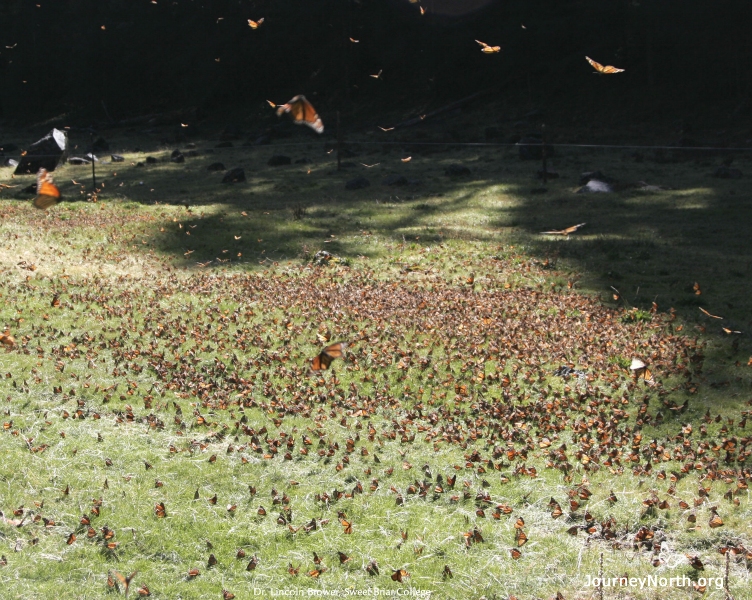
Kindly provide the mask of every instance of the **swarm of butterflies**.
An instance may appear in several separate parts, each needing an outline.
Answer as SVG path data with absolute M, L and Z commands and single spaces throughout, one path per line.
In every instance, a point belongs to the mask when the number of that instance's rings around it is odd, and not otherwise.
M 440 382 L 438 389 L 454 390 L 456 404 L 473 399 L 472 414 L 455 411 L 433 400 L 447 398 L 446 390 L 431 398 L 430 409 L 420 401 L 404 406 L 391 400 L 390 409 L 403 408 L 401 443 L 409 448 L 415 441 L 417 432 L 438 451 L 439 442 L 455 445 L 465 450 L 465 462 L 454 467 L 458 471 L 466 468 L 479 482 L 475 491 L 470 480 L 457 484 L 457 474 L 433 473 L 428 465 L 422 467 L 423 474 L 400 490 L 393 483 L 390 489 L 396 506 L 404 506 L 407 496 L 420 500 L 445 501 L 450 505 L 468 501 L 475 502 L 475 518 L 499 521 L 516 510 L 487 489 L 510 482 L 512 478 L 536 478 L 538 470 L 528 463 L 528 455 L 540 450 L 548 468 L 559 470 L 568 486 L 568 517 L 574 523 L 565 530 L 572 537 L 584 534 L 588 540 L 605 540 L 617 548 L 648 551 L 655 566 L 661 566 L 661 542 L 656 540 L 657 526 L 623 524 L 620 531 L 614 518 L 594 516 L 585 505 L 592 495 L 585 475 L 575 482 L 573 461 L 585 472 L 608 468 L 614 476 L 622 474 L 627 466 L 635 476 L 651 475 L 670 482 L 668 498 L 676 494 L 675 484 L 701 467 L 732 488 L 722 497 L 735 505 L 746 488 L 749 469 L 719 471 L 708 459 L 709 450 L 726 453 L 727 459 L 743 462 L 749 454 L 750 439 L 732 441 L 727 434 L 717 447 L 695 441 L 695 449 L 686 449 L 692 430 L 689 425 L 683 427 L 682 436 L 673 449 L 686 463 L 675 471 L 653 470 L 653 462 L 673 458 L 670 440 L 648 442 L 642 439 L 641 427 L 663 419 L 661 412 L 649 415 L 646 395 L 637 413 L 637 426 L 623 427 L 605 417 L 606 412 L 620 418 L 628 417 L 616 398 L 590 387 L 587 371 L 564 364 L 552 374 L 565 379 L 572 377 L 585 384 L 585 391 L 573 393 L 567 385 L 562 391 L 542 387 L 545 377 L 535 356 L 542 352 L 557 355 L 547 335 L 531 343 L 520 335 L 508 335 L 498 347 L 495 338 L 508 333 L 498 327 L 504 318 L 488 316 L 488 306 L 494 306 L 500 313 L 509 309 L 507 321 L 526 319 L 529 326 L 545 330 L 537 314 L 527 314 L 526 308 L 542 302 L 540 295 L 511 289 L 501 302 L 495 294 L 480 291 L 481 299 L 471 298 L 476 280 L 474 273 L 465 279 L 461 290 L 448 290 L 438 285 L 442 296 L 427 294 L 422 299 L 368 279 L 341 283 L 352 295 L 351 318 L 361 320 L 365 317 L 382 332 L 409 312 L 409 323 L 422 323 L 425 331 L 433 331 L 463 368 L 455 377 L 448 359 L 445 373 L 436 368 L 432 354 L 434 346 L 423 340 L 413 349 L 405 349 L 400 337 L 385 334 L 380 346 L 358 347 L 357 340 L 369 340 L 368 334 L 329 344 L 328 335 L 318 338 L 327 345 L 304 363 L 317 388 L 336 390 L 339 382 L 335 373 L 325 382 L 322 373 L 333 370 L 334 360 L 344 361 L 343 369 L 362 374 L 361 384 L 374 384 L 378 399 L 358 395 L 354 378 L 350 398 L 329 402 L 326 395 L 310 395 L 329 409 L 344 427 L 357 418 L 364 440 L 351 438 L 344 444 L 348 451 L 336 460 L 336 471 L 348 468 L 357 442 L 361 445 L 360 457 L 369 456 L 363 441 L 400 440 L 390 429 L 379 432 L 369 420 L 391 391 L 388 385 L 378 389 L 374 372 L 381 368 L 399 371 L 396 383 L 405 384 L 407 369 L 419 369 L 426 375 L 422 380 Z M 283 453 L 291 456 L 297 441 L 282 435 L 277 440 L 264 428 L 255 429 L 238 420 L 235 428 L 249 440 L 232 452 L 252 451 L 270 462 Z M 232 410 L 229 395 L 253 389 L 249 382 L 237 383 L 218 367 L 212 373 L 215 396 L 196 405 L 194 427 L 208 426 L 207 418 L 199 413 L 201 405 L 213 411 Z M 278 430 L 286 417 L 312 417 L 309 399 L 279 397 L 270 393 L 261 400 L 247 400 L 247 407 L 256 407 L 271 415 Z M 669 341 L 651 339 L 651 356 L 677 374 L 677 356 L 687 356 L 691 362 L 700 355 L 697 345 L 674 337 Z M 278 115 L 290 114 L 296 124 L 306 125 L 319 134 L 324 130 L 323 122 L 310 102 L 300 94 L 281 106 L 269 102 Z M 196 393 L 185 381 L 190 379 L 192 365 L 171 348 L 176 359 L 156 368 L 159 384 L 173 384 L 179 394 Z M 276 523 L 292 534 L 315 531 L 329 522 L 326 518 L 293 525 L 290 497 L 272 490 L 273 503 L 283 506 Z M 270 304 L 273 299 L 298 297 L 299 293 L 288 280 L 269 283 L 245 282 L 246 291 Z M 380 491 L 379 477 L 373 477 L 369 486 L 357 481 L 351 491 L 319 491 L 314 499 L 327 509 L 337 501 Z M 39 170 L 34 207 L 45 210 L 63 200 L 48 171 Z M 520 560 L 527 551 L 530 530 L 523 516 L 514 515 L 512 548 L 507 549 L 512 560 Z M 628 367 L 636 383 L 642 382 L 649 389 L 660 388 L 646 358 L 633 357 Z M 466 551 L 485 543 L 484 531 L 476 524 L 457 535 Z M 128 348 L 116 348 L 116 377 L 139 368 Z M 127 594 L 136 572 L 126 576 L 112 569 L 107 575 L 107 586 Z M 563 423 L 586 440 L 577 450 L 556 442 Z M 651 491 L 642 502 L 647 511 L 668 510 L 670 502 Z M 752 561 L 752 554 L 739 541 L 724 544 L 722 554 L 739 554 Z M 313 296 L 316 306 L 335 301 L 317 288 L 317 275 L 306 294 Z M 357 525 L 342 511 L 336 513 L 343 535 L 353 535 Z M 242 351 L 265 344 L 261 338 L 245 339 L 245 333 L 232 341 Z M 614 328 L 607 315 L 597 315 L 602 322 L 589 324 L 605 337 Z M 314 568 L 306 573 L 315 580 L 327 571 L 319 554 L 313 553 Z M 110 296 L 80 294 L 79 300 L 102 306 L 102 315 Z M 485 373 L 485 361 L 511 364 L 509 373 Z M 551 496 L 548 506 L 553 521 L 567 514 L 561 503 Z M 386 575 L 399 584 L 412 576 L 405 568 L 390 568 Z M 707 527 L 714 529 L 725 526 L 717 507 L 712 505 Z M 616 74 L 625 70 L 603 65 L 586 57 L 598 74 Z M 363 570 L 370 578 L 382 575 L 377 560 L 369 559 Z M 682 415 L 688 404 L 676 405 L 662 397 L 664 411 Z M 265 350 L 283 365 L 291 356 L 269 346 L 268 335 Z M 547 230 L 543 234 L 568 236 L 586 225 L 582 223 L 560 230 Z M 313 440 L 306 435 L 302 437 L 296 450 L 306 458 Z M 473 317 L 472 327 L 484 326 L 476 338 L 468 339 L 466 315 Z M 711 491 L 702 483 L 694 507 L 703 506 Z M 685 555 L 690 568 L 700 571 L 705 567 L 696 554 Z M 152 506 L 157 520 L 168 517 L 164 501 Z M 132 407 L 128 406 L 117 418 L 125 422 L 137 421 Z M 9 350 L 16 346 L 15 338 L 6 330 L 0 341 Z M 476 40 L 484 54 L 496 54 L 502 49 Z M 603 375 L 608 385 L 618 390 L 618 376 L 611 372 Z M 320 456 L 334 456 L 339 447 L 321 445 Z M 176 402 L 175 426 L 186 429 L 179 406 Z M 112 530 L 102 529 L 103 544 L 114 544 Z M 340 566 L 352 561 L 347 552 L 337 551 Z M 455 576 L 448 563 L 440 574 L 445 581 Z M 263 356 L 246 366 L 261 369 L 267 364 Z M 286 374 L 300 380 L 303 371 L 292 366 Z M 248 572 L 258 568 L 259 560 L 255 554 L 247 565 Z M 301 567 L 288 563 L 287 574 L 296 577 Z M 299 326 L 289 319 L 283 324 L 288 334 Z M 610 506 L 620 501 L 612 490 L 605 501 Z M 49 306 L 61 308 L 60 294 L 55 294 Z M 380 477 L 392 477 L 395 468 L 390 464 Z M 195 567 L 187 572 L 188 580 L 199 576 L 200 571 Z M 216 284 L 205 279 L 198 286 L 202 291 Z M 150 596 L 150 589 L 145 585 L 138 589 L 139 596 Z M 529 390 L 534 387 L 543 400 L 530 399 Z M 689 503 L 682 499 L 677 505 L 683 510 L 693 510 Z M 488 397 L 489 387 L 499 390 L 500 398 Z M 485 438 L 488 444 L 482 450 L 472 442 Z M 406 458 L 401 469 L 407 473 L 414 467 Z M 153 413 L 149 415 L 156 427 L 165 427 Z M 259 517 L 268 516 L 265 507 L 254 508 Z M 600 348 L 599 363 L 606 366 L 605 350 Z M 218 559 L 211 553 L 206 565 L 214 567 Z M 223 600 L 232 600 L 235 594 L 223 589 Z M 67 537 L 68 546 L 78 541 L 75 532 Z M 86 418 L 90 415 L 80 407 L 76 418 Z M 263 18 L 248 24 L 254 30 L 263 23 Z M 45 447 L 31 446 L 33 453 L 44 453 Z M 89 521 L 82 526 L 97 537 Z M 399 534 L 403 542 L 409 540 L 406 529 Z M 691 380 L 692 373 L 687 367 L 682 375 Z M 686 521 L 694 523 L 697 517 L 691 512 Z M 228 505 L 227 512 L 235 512 L 238 505 Z M 588 414 L 589 421 L 579 421 L 581 414 Z M 374 453 L 373 470 L 380 462 Z M 209 501 L 212 506 L 218 501 L 216 495 Z M 445 424 L 459 422 L 459 429 Z M 238 550 L 237 558 L 245 557 L 244 551 Z M 370 462 L 365 473 L 372 476 Z M 152 410 L 151 399 L 144 409 Z M 443 310 L 431 310 L 431 303 Z M 417 546 L 414 553 L 419 556 L 422 551 Z M 527 425 L 534 422 L 537 432 Z M 158 356 L 154 346 L 152 359 Z M 712 421 L 708 411 L 706 424 Z M 589 402 L 588 413 L 582 409 Z M 216 463 L 215 454 L 208 461 Z M 456 310 L 442 312 L 450 306 Z M 279 292 L 287 285 L 287 293 Z M 13 431 L 13 423 L 5 429 Z
M 277 115 L 290 114 L 295 124 L 308 126 L 320 135 L 324 130 L 324 124 L 314 107 L 303 95 L 297 95 L 285 104 L 277 105 L 270 101 L 267 101 L 270 106 L 276 109 Z M 63 199 L 60 190 L 53 182 L 52 176 L 42 167 L 37 174 L 37 195 L 33 202 L 34 208 L 45 209 L 52 207 Z M 624 72 L 624 70 L 609 65 L 605 66 L 590 58 L 585 57 L 589 64 L 595 69 L 597 74 L 612 74 Z M 486 54 L 493 54 L 501 51 L 501 46 L 492 46 L 481 41 L 475 40 L 481 47 L 481 51 Z M 561 230 L 543 232 L 547 234 L 555 234 L 567 236 L 582 227 L 584 223 Z M 258 21 L 248 20 L 248 24 L 252 29 L 256 29 L 265 21 L 261 17 Z M 371 76 L 377 79 L 381 78 L 382 70 L 376 75 Z M 385 131 L 389 131 L 394 128 L 386 129 L 380 128 Z M 350 38 L 354 43 L 359 42 Z

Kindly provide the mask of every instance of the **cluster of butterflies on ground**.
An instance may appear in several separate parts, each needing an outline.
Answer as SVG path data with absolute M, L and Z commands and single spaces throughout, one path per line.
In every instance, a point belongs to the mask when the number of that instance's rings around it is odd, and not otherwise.
M 320 371 L 328 369 L 336 358 L 342 358 L 348 345 L 346 342 L 337 342 L 326 347 L 316 356 L 310 360 L 309 368 L 313 371 Z M 637 381 L 641 380 L 646 384 L 653 387 L 656 383 L 652 373 L 645 362 L 637 358 L 633 358 L 629 368 L 633 372 L 634 376 Z M 586 379 L 587 375 L 583 371 L 574 369 L 568 366 L 561 366 L 554 374 L 561 377 L 576 376 L 580 379 Z

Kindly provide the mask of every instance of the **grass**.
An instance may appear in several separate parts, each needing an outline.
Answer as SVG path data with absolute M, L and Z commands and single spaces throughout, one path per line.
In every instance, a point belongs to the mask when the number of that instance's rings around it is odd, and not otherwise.
M 710 178 L 714 160 L 633 163 L 626 152 L 567 151 L 553 163 L 562 176 L 536 195 L 535 164 L 518 161 L 513 148 L 406 147 L 353 145 L 355 166 L 339 172 L 320 143 L 205 151 L 181 165 L 166 162 L 172 147 L 152 150 L 158 165 L 137 167 L 147 154 L 126 151 L 145 140 L 122 137 L 126 164 L 101 166 L 99 202 L 63 203 L 45 213 L 33 211 L 14 188 L 0 191 L 1 324 L 17 342 L 0 352 L 0 395 L 5 426 L 0 438 L 0 541 L 7 564 L 0 568 L 4 598 L 103 598 L 117 594 L 107 583 L 108 571 L 135 572 L 131 594 L 146 585 L 154 598 L 252 597 L 254 588 L 281 590 L 431 592 L 433 598 L 584 598 L 599 597 L 586 578 L 598 576 L 601 553 L 605 577 L 724 577 L 724 545 L 752 548 L 749 491 L 737 486 L 750 472 L 742 452 L 749 440 L 740 422 L 749 411 L 749 202 L 742 184 Z M 642 180 L 673 189 L 594 195 L 574 194 L 580 172 L 597 168 L 625 183 Z M 346 357 L 321 376 L 306 371 L 306 363 L 327 340 L 351 342 Z M 604 588 L 604 598 L 684 598 L 686 588 Z M 739 554 L 730 561 L 730 590 L 736 599 L 748 598 L 749 562 Z M 215 160 L 246 168 L 247 184 L 224 184 L 204 167 Z M 66 196 L 75 196 L 89 169 L 67 165 L 54 173 Z M 659 383 L 653 388 L 631 380 L 627 369 L 633 355 L 649 362 Z M 546 238 L 537 232 L 585 221 L 588 225 L 570 238 Z M 281 151 L 312 162 L 273 169 L 265 161 Z M 568 362 L 588 371 L 587 383 L 554 376 Z M 522 516 L 528 540 L 515 561 L 515 522 Z M 456 161 L 471 167 L 471 177 L 451 179 L 443 169 Z M 380 185 L 392 173 L 421 181 L 401 189 Z M 344 182 L 364 174 L 373 184 L 362 191 L 345 191 Z M 718 444 L 733 438 L 739 462 L 728 461 Z M 322 248 L 338 258 L 316 268 L 311 261 Z M 717 506 L 725 525 L 710 529 L 711 506 Z M 634 542 L 642 525 L 651 529 L 656 541 Z M 467 545 L 465 535 L 478 527 L 484 541 Z M 693 570 L 685 555 L 699 556 L 705 571 Z M 562 505 L 564 516 L 552 519 L 551 497 Z M 315 578 L 314 551 L 328 568 Z M 401 583 L 389 577 L 400 568 L 410 573 Z M 513 512 L 492 517 L 496 505 L 510 506 Z M 371 577 L 364 568 L 375 560 L 381 573 Z M 0 183 L 23 186 L 6 171 Z M 725 597 L 710 584 L 704 598 Z M 669 508 L 649 506 L 651 498 L 668 501 Z M 614 518 L 613 537 L 600 524 Z M 337 512 L 354 527 L 348 535 Z M 621 452 L 608 466 L 606 451 Z M 697 307 L 725 318 L 707 318 Z

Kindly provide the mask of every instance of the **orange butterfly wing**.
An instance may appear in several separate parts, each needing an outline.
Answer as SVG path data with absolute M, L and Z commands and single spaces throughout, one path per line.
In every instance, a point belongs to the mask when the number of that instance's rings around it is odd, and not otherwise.
M 37 195 L 33 203 L 36 208 L 45 209 L 58 203 L 62 198 L 61 193 L 58 188 L 54 184 L 51 175 L 45 169 L 40 168 L 37 178 Z
M 624 69 L 619 69 L 615 67 L 609 65 L 605 66 L 597 62 L 586 56 L 586 59 L 593 68 L 595 68 L 598 73 L 605 74 L 612 74 L 622 72 L 624 72 Z
M 323 349 L 322 352 L 311 361 L 311 369 L 315 371 L 328 369 L 335 358 L 340 358 L 344 355 L 344 351 L 347 346 L 346 342 L 338 342 Z
M 310 102 L 302 95 L 298 95 L 293 98 L 287 103 L 281 106 L 277 110 L 277 115 L 279 116 L 284 113 L 290 113 L 293 117 L 295 124 L 306 124 L 319 134 L 324 131 L 324 125 L 316 111 Z
M 648 385 L 655 385 L 655 381 L 653 377 L 652 372 L 646 367 L 640 376 Z

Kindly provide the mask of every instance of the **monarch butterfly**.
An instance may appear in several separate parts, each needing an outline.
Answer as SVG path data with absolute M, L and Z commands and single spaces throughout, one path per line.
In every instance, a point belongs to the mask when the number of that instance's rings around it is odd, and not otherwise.
M 352 523 L 344 519 L 340 519 L 340 524 L 343 526 L 344 530 L 343 529 L 344 534 L 352 534 L 353 530 Z
M 552 518 L 555 519 L 559 518 L 563 513 L 562 509 L 559 503 L 557 502 L 554 506 L 551 515 Z
M 340 551 L 338 551 L 338 553 L 340 564 L 344 564 L 350 561 L 350 557 L 344 553 Z
M 377 563 L 375 560 L 371 560 L 366 566 L 365 569 L 368 574 L 372 576 L 378 575 L 379 573 L 379 568 Z
M 40 167 L 37 177 L 37 195 L 33 203 L 34 207 L 41 209 L 46 209 L 58 203 L 62 198 L 61 192 L 53 182 L 52 176 L 44 169 Z
M 248 24 L 251 28 L 255 30 L 256 29 L 264 22 L 264 18 L 260 18 L 258 21 L 254 21 L 250 19 L 248 19 Z
M 54 294 L 54 295 L 51 301 L 51 307 L 59 307 L 60 303 L 59 294 Z
M 713 513 L 711 518 L 709 522 L 709 527 L 714 528 L 720 527 L 724 525 L 724 523 L 722 519 L 717 513 Z
M 516 560 L 520 558 L 522 554 L 521 551 L 515 548 L 511 548 L 510 551 L 511 557 Z
M 323 349 L 320 354 L 311 360 L 311 369 L 315 371 L 324 370 L 328 369 L 334 359 L 342 357 L 347 346 L 347 343 L 343 342 L 338 342 Z
M 293 563 L 289 563 L 288 566 L 288 573 L 293 576 L 297 576 L 299 572 L 300 566 L 299 564 L 296 568 L 291 564 Z
M 123 586 L 123 593 L 127 596 L 129 586 L 131 581 L 137 573 L 137 571 L 135 571 L 128 576 L 124 576 L 120 573 L 118 571 L 112 570 L 108 576 L 108 584 L 111 588 L 117 586 L 118 582 Z M 112 585 L 109 583 L 112 582 Z
M 562 230 L 553 230 L 541 232 L 543 234 L 560 235 L 567 236 L 571 233 L 576 232 L 580 228 L 587 224 L 585 223 L 579 223 L 581 224 L 574 225 Z
M 522 529 L 517 530 L 516 540 L 517 546 L 520 547 L 527 543 L 528 539 L 527 535 L 525 533 Z
M 324 125 L 316 111 L 309 101 L 302 95 L 297 95 L 291 99 L 288 103 L 282 105 L 277 108 L 277 115 L 280 116 L 284 113 L 291 113 L 296 124 L 303 124 L 307 125 L 320 134 L 324 131 Z
M 403 569 L 399 569 L 394 571 L 394 572 L 391 576 L 392 581 L 402 582 L 403 578 L 408 577 L 411 575 L 405 570 Z
M 630 370 L 634 371 L 635 377 L 637 380 L 642 379 L 646 384 L 651 386 L 655 385 L 655 381 L 650 370 L 644 362 L 634 357 L 630 366 Z
M 733 330 L 723 327 L 722 326 L 722 330 L 727 334 L 733 334 L 733 333 L 737 334 L 741 334 L 741 331 Z
M 611 66 L 605 66 L 597 62 L 586 56 L 586 59 L 595 70 L 600 74 L 613 74 L 617 73 L 624 72 L 624 69 L 619 69 L 615 67 Z
M 500 46 L 491 46 L 485 43 L 478 40 L 474 40 L 482 47 L 481 51 L 488 54 L 493 53 L 497 53 L 501 50 Z
M 12 348 L 15 344 L 15 339 L 7 330 L 3 333 L 0 333 L 0 343 L 10 348 Z

